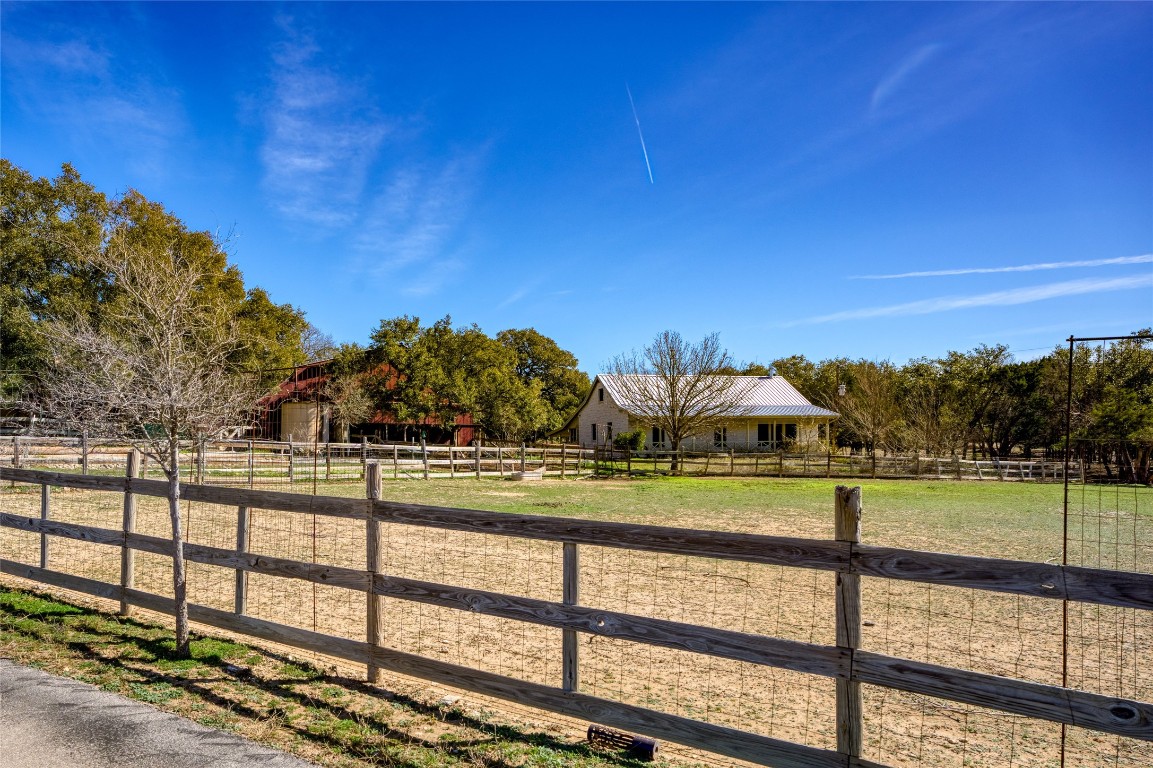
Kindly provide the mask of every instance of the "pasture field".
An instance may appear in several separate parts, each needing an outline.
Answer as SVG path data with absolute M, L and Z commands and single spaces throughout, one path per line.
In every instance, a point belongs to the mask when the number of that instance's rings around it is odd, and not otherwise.
M 1061 601 L 863 577 L 863 648 L 878 653 L 1060 686 L 1066 658 L 1069 687 L 1146 701 L 1153 700 L 1153 668 L 1143 661 L 1153 649 L 1153 619 L 1148 612 L 1073 604 L 1067 653 L 1063 650 Z M 834 480 L 656 478 L 643 480 L 510 481 L 384 481 L 382 498 L 403 502 L 634 523 L 828 539 L 833 537 Z M 585 606 L 820 644 L 835 645 L 833 573 L 582 545 L 580 603 Z M 822 748 L 834 749 L 834 684 L 832 679 L 584 634 L 579 641 L 583 692 Z M 864 543 L 1020 560 L 1061 562 L 1063 534 L 1063 487 L 1051 484 L 908 481 L 862 481 Z M 865 685 L 865 757 L 890 765 L 1059 766 L 1061 727 L 1053 724 Z M 396 576 L 556 601 L 561 599 L 562 548 L 557 543 L 385 524 L 384 571 Z M 546 685 L 560 684 L 560 630 L 390 598 L 385 600 L 387 646 Z M 1153 572 L 1153 495 L 1146 488 L 1071 487 L 1070 563 Z M 358 521 L 254 509 L 250 525 L 250 552 L 361 569 L 365 562 L 365 525 Z M 249 614 L 351 639 L 365 639 L 364 593 L 250 573 Z M 1066 750 L 1076 766 L 1143 766 L 1153 762 L 1151 743 L 1070 729 Z M 114 493 L 54 491 L 53 518 L 109 528 L 119 527 L 121 497 Z M 116 583 L 120 551 L 81 542 L 52 541 L 51 567 Z M 229 548 L 235 544 L 236 509 L 196 503 L 186 508 L 187 537 L 193 542 Z M 230 611 L 234 587 L 233 571 L 191 563 L 191 600 Z M 166 596 L 172 591 L 165 558 L 138 552 L 136 586 Z M 139 498 L 138 532 L 166 536 L 164 499 Z M 37 536 L 5 530 L 2 556 L 33 563 L 38 552 Z M 4 498 L 5 512 L 37 515 L 40 495 L 16 488 Z M 362 484 L 319 485 L 319 494 L 364 497 Z

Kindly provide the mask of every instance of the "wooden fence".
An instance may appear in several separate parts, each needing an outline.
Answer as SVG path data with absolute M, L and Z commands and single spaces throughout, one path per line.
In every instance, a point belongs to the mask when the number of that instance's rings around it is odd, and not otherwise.
M 604 447 L 596 450 L 596 474 L 603 476 L 637 476 L 669 474 L 700 476 L 757 476 L 803 478 L 873 478 L 936 480 L 1012 480 L 1042 482 L 1062 482 L 1064 478 L 1063 461 L 1036 459 L 1015 459 L 963 460 L 958 457 L 851 455 L 828 453 L 789 453 L 782 451 L 738 452 L 734 450 L 696 451 L 650 451 L 638 452 Z M 1070 480 L 1085 480 L 1080 464 L 1075 461 L 1070 469 Z
M 181 461 L 185 475 L 201 483 L 237 486 L 322 482 L 363 481 L 367 464 L 378 463 L 387 479 L 430 479 L 538 477 L 573 478 L 586 476 L 592 472 L 594 450 L 567 445 L 459 446 L 418 444 L 332 443 L 306 443 L 290 441 L 217 440 L 184 442 Z M 43 438 L 15 436 L 0 441 L 0 462 L 19 468 L 66 469 L 78 466 L 84 474 L 120 467 L 129 446 L 122 442 L 115 443 L 77 438 Z
M 775 766 L 878 766 L 860 757 L 862 740 L 861 683 L 881 686 L 1153 742 L 1153 704 L 861 651 L 861 575 L 1153 611 L 1153 575 L 909 550 L 860 544 L 860 488 L 835 489 L 836 539 L 819 540 L 511 514 L 396 503 L 380 498 L 381 465 L 369 463 L 364 500 L 185 484 L 181 495 L 189 501 L 236 507 L 237 533 L 235 549 L 185 543 L 186 559 L 236 571 L 234 610 L 190 605 L 190 618 L 205 625 L 367 665 L 370 681 L 387 670 L 743 759 Z M 581 606 L 578 561 L 584 544 L 836 572 L 836 645 L 826 646 Z M 811 747 L 581 693 L 578 633 L 611 637 L 836 679 L 836 751 Z M 41 486 L 39 518 L 0 513 L 0 526 L 40 535 L 39 565 L 0 559 L 2 573 L 121 602 L 125 614 L 134 606 L 172 614 L 172 600 L 134 588 L 134 551 L 172 555 L 172 540 L 134 532 L 136 496 L 165 497 L 165 482 L 134 477 L 138 467 L 130 460 L 127 477 L 86 476 L 0 467 L 0 480 Z M 563 599 L 557 602 L 390 576 L 380 562 L 381 532 L 383 525 L 418 526 L 556 542 L 563 546 Z M 553 687 L 386 648 L 380 639 L 384 596 L 561 629 L 562 675 Z M 264 574 L 365 592 L 366 643 L 246 616 L 246 573 Z M 364 570 L 248 553 L 245 517 L 251 509 L 276 510 L 364 521 L 367 530 Z M 48 568 L 49 537 L 62 537 L 121 549 L 120 583 L 105 583 Z M 53 521 L 51 487 L 123 493 L 123 525 L 117 530 Z

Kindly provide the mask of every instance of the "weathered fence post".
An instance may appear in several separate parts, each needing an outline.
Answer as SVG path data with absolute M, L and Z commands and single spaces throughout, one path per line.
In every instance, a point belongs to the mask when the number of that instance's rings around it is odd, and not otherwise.
M 875 447 L 872 452 L 871 467 L 871 478 L 874 479 L 876 478 L 876 452 Z
M 399 451 L 398 446 L 394 443 L 392 452 L 393 454 L 392 458 L 393 478 L 394 480 L 398 479 Z
M 522 442 L 520 448 L 519 469 L 521 473 L 525 473 L 526 464 L 525 466 L 526 456 L 526 445 Z
M 478 441 L 474 445 L 474 452 L 475 474 L 476 479 L 481 479 L 481 447 Z
M 331 481 L 331 459 L 332 447 L 331 443 L 325 443 L 324 446 L 326 460 L 325 463 L 325 476 L 326 482 Z
M 236 551 L 239 556 L 248 552 L 249 545 L 250 509 L 246 506 L 238 506 L 237 513 Z M 234 612 L 238 615 L 246 614 L 247 602 L 247 572 L 238 567 L 235 571 L 235 589 Z
M 89 471 L 89 444 L 87 431 L 85 430 L 81 436 L 81 456 L 82 474 L 87 475 Z
M 579 648 L 577 631 L 572 629 L 563 629 L 562 634 L 562 682 L 564 690 L 572 692 L 579 690 Z M 579 601 L 579 547 L 573 543 L 563 543 L 563 568 L 562 601 L 564 605 L 577 605 Z
M 852 757 L 860 757 L 862 746 L 862 702 L 859 682 L 853 680 L 853 653 L 861 645 L 861 596 L 859 575 L 838 570 L 836 574 L 836 642 L 839 647 L 848 650 L 850 658 L 850 678 L 836 680 L 837 751 Z M 835 495 L 835 537 L 837 541 L 850 543 L 850 553 L 853 544 L 860 544 L 861 510 L 861 487 L 836 486 Z
M 127 454 L 126 465 L 126 484 L 123 502 L 122 529 L 124 539 L 121 549 L 121 584 L 122 592 L 119 612 L 121 616 L 130 617 L 132 609 L 126 598 L 125 591 L 134 588 L 134 575 L 135 551 L 129 545 L 128 537 L 135 531 L 136 513 L 136 499 L 130 488 L 131 480 L 140 476 L 140 452 L 134 448 Z
M 498 466 L 499 476 L 503 478 L 504 476 L 504 470 L 502 450 L 501 446 L 497 445 L 497 452 Z
M 560 478 L 564 479 L 566 470 L 567 450 L 567 444 L 562 443 L 561 449 L 560 466 Z
M 20 448 L 18 435 L 13 435 L 13 450 L 12 465 L 18 469 L 21 465 Z
M 429 473 L 429 460 L 426 440 L 422 437 L 421 442 L 421 447 L 423 467 L 423 479 L 428 480 L 430 476 Z
M 831 478 L 831 450 L 827 452 L 826 471 L 825 475 L 826 479 Z
M 248 440 L 248 481 L 250 489 L 254 487 L 254 470 L 255 458 L 254 454 L 255 448 L 254 440 Z
M 734 449 L 730 448 L 729 453 L 729 475 L 732 476 L 735 474 L 735 453 Z
M 197 475 L 199 484 L 204 484 L 206 480 L 206 451 L 207 443 L 206 438 L 200 437 L 197 444 Z
M 288 456 L 289 460 L 288 469 L 288 479 L 290 486 L 294 481 L 294 473 L 295 465 L 294 458 L 293 435 L 289 433 L 288 438 Z
M 49 485 L 45 484 L 41 486 L 41 500 L 40 517 L 41 521 L 47 521 L 50 516 L 50 500 L 51 494 Z M 48 565 L 49 546 L 47 533 L 41 532 L 40 537 L 40 568 L 47 569 Z
M 366 545 L 366 563 L 370 579 L 382 571 L 382 535 L 381 524 L 374 514 L 374 502 L 381 497 L 381 475 L 379 462 L 366 464 L 366 492 L 368 511 Z M 369 644 L 376 648 L 382 647 L 384 642 L 383 605 L 383 596 L 376 594 L 371 585 L 367 595 L 367 617 L 366 638 Z M 367 681 L 373 683 L 380 683 L 382 679 L 382 669 L 371 663 L 367 665 Z
M 362 478 L 366 477 L 367 455 L 367 436 L 362 435 L 361 448 L 361 456 L 360 460 L 362 469 Z
M 778 453 L 778 477 L 783 477 L 784 465 L 784 451 L 780 450 Z

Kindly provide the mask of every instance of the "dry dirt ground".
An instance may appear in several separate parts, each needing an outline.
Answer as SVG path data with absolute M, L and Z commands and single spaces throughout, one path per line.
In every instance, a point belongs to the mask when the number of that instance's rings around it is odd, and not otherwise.
M 592 607 L 826 645 L 834 641 L 834 575 L 827 572 L 585 546 L 581 547 L 580 604 Z M 830 679 L 589 635 L 580 636 L 581 690 L 591 694 L 826 749 L 835 749 L 834 682 Z M 1062 684 L 1062 605 L 1059 601 L 865 578 L 863 647 L 880 653 L 1055 685 Z M 1060 725 L 865 685 L 865 757 L 894 766 L 1060 766 Z M 561 600 L 561 544 L 386 524 L 385 571 L 398 576 L 555 601 Z M 561 631 L 394 599 L 386 599 L 386 643 L 390 647 L 535 682 L 560 686 Z M 1153 701 L 1153 617 L 1148 612 L 1072 605 L 1068 686 L 1110 695 Z M 255 574 L 248 581 L 250 615 L 359 641 L 365 638 L 365 594 L 344 589 Z M 352 568 L 365 567 L 364 522 L 254 509 L 249 527 L 251 552 Z M 1153 744 L 1069 728 L 1065 765 L 1132 767 L 1153 765 Z M 56 539 L 51 541 L 50 567 L 93 579 L 119 581 L 119 549 Z M 53 519 L 108 528 L 119 528 L 122 502 L 119 494 L 53 490 Z M 187 540 L 228 549 L 235 545 L 236 509 L 204 504 L 185 505 Z M 191 601 L 231 611 L 234 571 L 190 564 Z M 160 555 L 136 554 L 136 587 L 161 595 L 171 595 L 170 566 Z M 0 555 L 31 564 L 39 554 L 38 536 L 4 529 Z M 137 531 L 159 536 L 169 533 L 164 500 L 140 498 Z M 38 516 L 39 489 L 6 488 L 3 511 Z M 715 503 L 698 518 L 679 515 L 677 526 L 716 528 L 718 510 Z M 762 532 L 805 536 L 767 510 Z M 481 480 L 487 494 L 533 494 L 541 491 Z M 336 659 L 317 659 L 321 664 L 342 667 Z M 582 483 L 568 482 L 577 494 Z

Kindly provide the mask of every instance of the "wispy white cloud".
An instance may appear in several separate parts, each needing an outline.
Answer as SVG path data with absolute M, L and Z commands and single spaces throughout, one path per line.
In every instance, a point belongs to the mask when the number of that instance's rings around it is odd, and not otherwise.
M 412 165 L 398 169 L 373 198 L 359 226 L 360 232 L 353 243 L 358 257 L 356 266 L 360 271 L 379 276 L 416 264 L 427 265 L 452 248 L 454 239 L 471 201 L 476 182 L 477 157 L 459 156 L 439 167 Z
M 80 36 L 57 40 L 27 40 L 6 34 L 2 50 L 6 89 L 19 108 L 65 133 L 73 144 L 88 150 L 98 145 L 103 153 L 123 156 L 124 165 L 136 178 L 162 175 L 174 151 L 188 133 L 188 120 L 183 107 L 183 93 L 164 84 L 160 70 L 137 61 L 124 61 Z M 137 50 L 137 58 L 146 58 L 148 52 Z
M 496 305 L 496 309 L 503 309 L 519 302 L 536 290 L 540 285 L 543 280 L 537 279 L 523 284 L 517 288 L 502 301 Z
M 282 20 L 285 37 L 273 51 L 272 98 L 264 114 L 267 136 L 260 153 L 264 169 L 264 186 L 278 212 L 292 220 L 327 228 L 345 226 L 357 219 L 357 207 L 371 166 L 376 161 L 381 144 L 392 126 L 372 109 L 368 95 L 359 85 L 344 78 L 321 62 L 321 48 L 313 39 L 292 29 L 292 20 Z
M 873 90 L 870 102 L 870 110 L 875 113 L 888 99 L 904 85 L 917 70 L 922 68 L 943 47 L 937 43 L 929 43 L 917 47 L 879 81 Z
M 1060 262 L 1048 262 L 998 267 L 964 268 L 872 275 L 859 275 L 849 276 L 849 279 L 874 280 L 981 274 L 1012 273 L 1071 268 L 1088 268 L 1093 267 L 1153 263 L 1153 253 L 1135 256 L 1088 260 L 1080 260 Z
M 401 289 L 401 293 L 412 296 L 424 296 L 437 293 L 446 283 L 450 282 L 466 267 L 463 259 L 452 256 L 447 256 L 428 264 L 406 282 Z
M 1153 287 L 1153 274 L 1110 279 L 1083 279 L 967 296 L 940 297 L 886 306 L 850 310 L 782 323 L 780 327 L 788 327 L 887 317 L 934 314 L 949 311 L 994 306 L 1011 306 L 1070 296 Z

